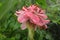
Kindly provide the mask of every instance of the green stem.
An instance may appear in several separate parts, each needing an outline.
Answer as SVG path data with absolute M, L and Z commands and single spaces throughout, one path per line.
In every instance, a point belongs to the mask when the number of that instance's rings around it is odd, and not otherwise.
M 28 22 L 27 22 L 28 34 L 28 40 L 34 40 L 34 29 L 32 24 Z

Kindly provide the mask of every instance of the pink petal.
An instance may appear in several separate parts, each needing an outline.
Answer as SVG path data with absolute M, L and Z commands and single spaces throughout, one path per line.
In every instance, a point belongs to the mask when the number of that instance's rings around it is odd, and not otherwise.
M 21 26 L 22 31 L 23 30 L 27 28 L 26 25 L 26 23 L 22 23 Z
M 39 13 L 41 10 L 41 8 L 37 7 L 37 12 Z
M 24 11 L 22 10 L 16 11 L 16 14 L 14 15 L 19 16 L 20 14 L 24 14 Z
M 41 17 L 40 18 L 40 26 L 46 25 L 49 21 L 50 20 L 46 20 Z
M 38 13 L 43 14 L 45 14 L 45 12 L 46 11 L 42 10 Z
M 23 23 L 27 21 L 28 19 L 26 15 L 24 14 L 20 14 L 18 17 L 18 22 Z
M 46 19 L 49 18 L 45 15 L 47 14 L 38 14 L 38 16 L 44 18 L 42 19 Z
M 27 8 L 32 12 L 34 12 L 36 8 L 36 6 L 34 5 L 32 5 Z
M 45 25 L 44 20 L 44 19 L 40 17 L 40 26 L 41 26 Z
M 36 15 L 30 12 L 26 12 L 27 16 L 31 19 L 29 20 L 32 20 L 35 24 L 39 22 L 39 17 Z
M 48 24 L 50 21 L 51 20 L 44 20 L 45 24 Z
M 43 28 L 46 29 L 48 28 L 47 25 L 44 25 Z
M 27 11 L 29 10 L 25 7 L 21 8 L 25 11 Z
M 41 16 L 40 18 L 40 23 L 42 26 L 47 24 L 51 21 L 49 20 L 44 20 Z

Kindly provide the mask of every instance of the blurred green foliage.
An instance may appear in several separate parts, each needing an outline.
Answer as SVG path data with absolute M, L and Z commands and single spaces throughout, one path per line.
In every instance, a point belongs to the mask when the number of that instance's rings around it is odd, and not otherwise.
M 56 24 L 60 24 L 60 4 L 57 2 L 57 0 L 0 0 L 0 40 L 27 40 L 28 36 L 27 34 L 28 34 L 28 30 L 26 29 L 26 30 L 22 30 L 20 29 L 20 23 L 18 23 L 18 21 L 17 21 L 17 17 L 14 15 L 17 9 L 18 10 L 21 9 L 23 6 L 28 6 L 32 4 L 36 4 L 41 7 L 42 9 L 46 10 L 46 12 L 50 20 L 51 20 L 51 23 L 56 23 Z M 54 38 L 51 35 L 49 31 L 49 29 L 46 30 L 40 30 L 38 29 L 35 31 L 35 36 L 34 36 L 35 40 L 53 40 Z M 49 25 L 53 25 L 53 24 L 49 24 Z M 53 26 L 53 27 L 55 27 Z M 58 0 L 59 1 L 59 0 Z M 49 26 L 50 27 L 50 26 Z

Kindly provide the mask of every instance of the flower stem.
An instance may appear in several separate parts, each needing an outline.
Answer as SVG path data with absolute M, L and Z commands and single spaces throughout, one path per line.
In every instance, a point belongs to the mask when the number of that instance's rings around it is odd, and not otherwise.
M 34 40 L 34 31 L 33 24 L 32 24 L 28 22 L 27 22 L 28 34 L 28 40 Z

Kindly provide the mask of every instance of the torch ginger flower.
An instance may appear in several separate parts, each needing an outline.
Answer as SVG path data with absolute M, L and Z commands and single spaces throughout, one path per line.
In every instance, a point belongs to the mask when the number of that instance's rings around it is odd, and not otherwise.
M 33 26 L 34 28 L 38 27 L 46 29 L 47 27 L 46 23 L 47 25 L 49 22 L 49 20 L 45 20 L 48 18 L 46 14 L 45 15 L 45 11 L 40 8 L 39 7 L 35 5 L 32 5 L 28 7 L 23 7 L 22 10 L 20 10 L 16 11 L 16 16 L 19 18 L 17 18 L 19 23 L 23 23 L 21 25 L 21 29 L 23 30 L 27 28 L 26 26 L 26 22 L 29 22 L 35 26 Z

